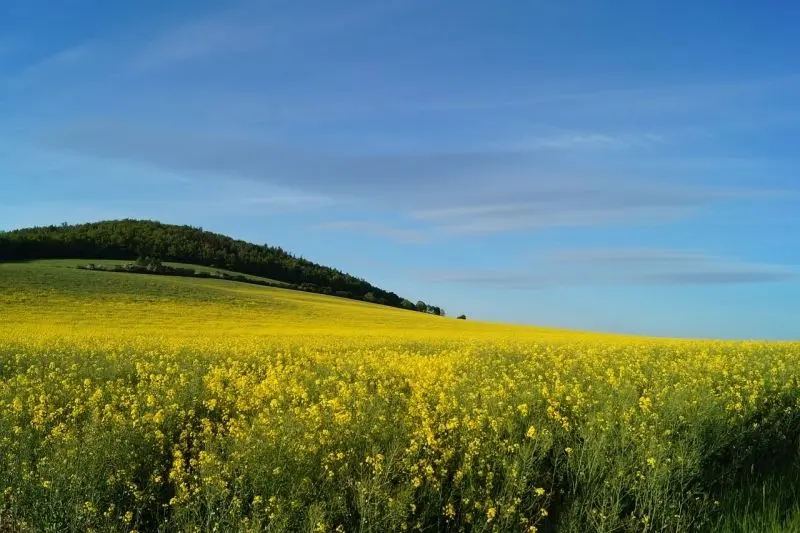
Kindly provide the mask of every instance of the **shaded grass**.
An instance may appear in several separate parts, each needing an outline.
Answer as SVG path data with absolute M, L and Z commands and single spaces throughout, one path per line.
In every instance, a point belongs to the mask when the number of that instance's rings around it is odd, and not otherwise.
M 472 339 L 524 336 L 535 336 L 543 339 L 566 338 L 615 338 L 611 335 L 600 335 L 564 330 L 463 321 L 348 299 L 225 280 L 142 275 L 82 270 L 70 267 L 87 260 L 43 260 L 17 263 L 0 263 L 0 319 L 16 327 L 28 326 L 35 329 L 44 323 L 71 331 L 77 327 L 84 331 L 139 335 L 184 334 L 191 337 L 204 328 L 252 336 L 321 333 L 342 336 L 354 334 L 377 337 L 417 336 L 414 341 L 423 349 L 430 339 L 461 341 Z
M 712 531 L 722 533 L 800 533 L 800 461 L 796 456 L 794 462 L 767 472 L 759 472 L 754 470 L 743 477 L 738 487 L 733 488 L 723 495 L 719 505 L 719 515 Z

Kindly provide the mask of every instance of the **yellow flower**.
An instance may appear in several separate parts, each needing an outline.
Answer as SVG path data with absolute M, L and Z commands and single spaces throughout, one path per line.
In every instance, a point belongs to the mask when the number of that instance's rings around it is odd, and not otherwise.
M 59 267 L 2 263 L 0 267 L 0 429 L 0 444 L 7 466 L 0 497 L 28 517 L 41 512 L 24 495 L 42 492 L 58 506 L 75 500 L 81 529 L 115 529 L 108 521 L 120 516 L 120 530 L 134 526 L 134 509 L 155 507 L 187 518 L 186 531 L 200 530 L 214 501 L 225 501 L 231 528 L 242 532 L 302 523 L 332 531 L 340 486 L 353 486 L 365 503 L 388 508 L 390 517 L 409 515 L 384 528 L 401 531 L 421 527 L 431 503 L 452 526 L 517 529 L 534 533 L 552 494 L 544 471 L 535 469 L 555 452 L 557 468 L 567 468 L 581 457 L 608 459 L 607 490 L 665 494 L 637 522 L 657 515 L 665 530 L 678 530 L 693 517 L 675 516 L 674 510 L 717 506 L 717 500 L 692 502 L 665 486 L 708 457 L 698 430 L 713 426 L 732 436 L 760 432 L 768 449 L 781 423 L 800 414 L 800 401 L 793 400 L 800 371 L 799 344 L 672 341 L 455 321 L 337 298 L 222 281 L 104 274 Z M 607 509 L 586 507 L 586 518 L 611 528 L 618 518 Z M 104 483 L 106 492 L 76 493 L 89 473 Z M 432 502 L 451 480 L 459 501 Z M 68 285 L 53 282 L 60 275 L 76 277 Z M 342 522 L 335 530 L 358 529 L 358 524 Z
M 455 516 L 455 511 L 454 507 L 452 503 L 448 503 L 445 507 L 444 509 L 444 513 L 449 519 L 453 519 Z

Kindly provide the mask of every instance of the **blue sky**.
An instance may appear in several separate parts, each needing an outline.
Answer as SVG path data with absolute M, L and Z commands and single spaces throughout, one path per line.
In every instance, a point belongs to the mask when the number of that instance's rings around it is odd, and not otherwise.
M 130 217 L 194 225 L 259 243 L 277 244 L 309 259 L 341 268 L 401 294 L 481 319 L 670 336 L 800 338 L 800 150 L 800 35 L 800 5 L 784 2 L 659 2 L 582 0 L 515 2 L 388 0 L 221 2 L 140 2 L 5 0 L 0 7 L 0 228 Z

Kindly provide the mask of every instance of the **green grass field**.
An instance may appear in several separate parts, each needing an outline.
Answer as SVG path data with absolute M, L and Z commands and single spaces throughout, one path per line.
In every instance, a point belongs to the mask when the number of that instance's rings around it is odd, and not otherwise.
M 536 332 L 545 337 L 575 336 L 580 334 L 567 330 L 486 324 L 474 321 L 462 321 L 348 299 L 224 280 L 80 270 L 76 266 L 87 264 L 120 264 L 116 261 L 41 260 L 17 263 L 0 263 L 0 292 L 3 296 L 4 314 L 14 324 L 78 326 L 100 330 L 127 331 L 134 334 L 148 331 L 195 334 L 199 328 L 209 327 L 216 331 L 240 332 L 250 336 L 308 334 L 378 336 L 434 335 L 440 337 L 477 338 L 517 332 Z M 91 311 L 103 312 L 103 320 L 98 321 Z
M 800 345 L 791 343 L 688 341 L 621 336 L 455 320 L 345 299 L 230 281 L 79 270 L 74 266 L 91 261 L 38 261 L 0 264 L 0 531 L 369 531 L 684 532 L 760 533 L 800 531 L 798 440 L 800 436 Z

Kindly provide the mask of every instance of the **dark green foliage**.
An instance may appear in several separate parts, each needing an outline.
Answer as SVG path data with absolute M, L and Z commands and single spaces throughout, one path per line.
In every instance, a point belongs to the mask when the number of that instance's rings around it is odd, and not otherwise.
M 411 308 L 397 294 L 376 287 L 364 280 L 342 272 L 295 256 L 278 247 L 257 245 L 193 227 L 164 224 L 153 221 L 126 219 L 74 225 L 65 225 L 29 228 L 0 233 L 0 260 L 59 259 L 89 259 L 136 260 L 135 267 L 151 273 L 166 273 L 162 261 L 194 264 L 224 269 L 284 282 L 302 290 L 368 301 L 395 307 Z M 433 308 L 420 301 L 416 309 L 423 312 L 433 312 Z M 137 271 L 130 265 L 125 271 Z M 169 272 L 175 276 L 181 273 Z
M 141 262 L 137 260 L 137 262 L 120 265 L 100 265 L 90 264 L 77 266 L 78 269 L 87 270 L 97 270 L 111 272 L 120 272 L 167 275 L 190 277 L 216 277 L 224 279 L 231 278 L 223 274 L 216 275 L 205 272 L 196 272 L 194 269 L 168 266 L 156 261 L 152 262 Z M 243 277 L 245 281 L 250 281 Z
M 457 317 L 457 319 L 466 320 L 466 315 L 462 314 Z
M 418 311 L 436 315 L 439 316 L 445 316 L 444 310 L 437 306 L 433 306 L 428 304 L 421 300 L 414 304 L 406 300 L 402 300 L 400 306 L 409 309 L 413 309 Z

